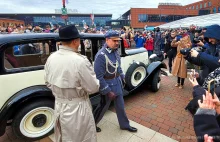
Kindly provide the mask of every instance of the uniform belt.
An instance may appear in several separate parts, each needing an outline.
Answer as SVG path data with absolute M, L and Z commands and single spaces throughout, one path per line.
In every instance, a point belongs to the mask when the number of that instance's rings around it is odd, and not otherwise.
M 104 76 L 104 79 L 107 80 L 113 79 L 121 75 L 118 73 L 116 75 L 106 76 Z

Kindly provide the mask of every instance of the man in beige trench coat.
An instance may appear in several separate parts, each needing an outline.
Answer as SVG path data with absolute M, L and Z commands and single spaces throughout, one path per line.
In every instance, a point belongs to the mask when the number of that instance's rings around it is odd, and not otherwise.
M 96 78 L 93 67 L 86 57 L 78 53 L 77 53 L 80 42 L 80 36 L 77 29 L 74 25 L 69 25 L 59 28 L 59 36 L 62 44 L 57 52 L 53 53 L 48 59 L 45 66 L 45 79 L 47 86 L 51 89 L 53 94 L 55 97 L 55 142 L 97 142 L 96 128 L 92 111 L 91 104 L 88 95 L 99 91 L 99 82 Z

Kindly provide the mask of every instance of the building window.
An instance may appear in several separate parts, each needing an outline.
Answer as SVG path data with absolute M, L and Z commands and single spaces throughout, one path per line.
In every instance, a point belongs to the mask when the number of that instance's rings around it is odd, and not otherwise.
M 218 12 L 220 12 L 220 6 L 218 9 Z
M 120 22 L 111 22 L 111 25 L 117 26 L 115 25 L 120 25 Z
M 212 5 L 211 2 L 208 2 L 208 6 L 211 6 Z
M 161 19 L 160 15 L 149 15 L 148 20 L 150 22 L 160 22 L 161 20 L 159 19 Z
M 203 5 L 202 6 L 202 2 L 200 5 L 200 9 L 201 9 Z
M 198 9 L 198 4 L 196 7 L 197 11 Z
M 204 8 L 206 8 L 207 4 L 206 2 L 204 5 Z
M 213 13 L 216 13 L 217 11 L 215 6 L 213 9 Z
M 194 9 L 194 6 L 192 6 L 192 9 Z
M 147 22 L 148 18 L 148 15 L 144 14 L 139 14 L 138 17 L 138 22 Z

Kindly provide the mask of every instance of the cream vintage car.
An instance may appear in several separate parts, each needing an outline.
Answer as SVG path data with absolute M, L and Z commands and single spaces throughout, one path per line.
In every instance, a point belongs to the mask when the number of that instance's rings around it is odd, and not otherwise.
M 58 50 L 59 50 L 59 39 L 58 34 L 45 34 L 20 34 L 0 35 L 0 127 L 0 137 L 4 134 L 7 126 L 11 126 L 14 134 L 20 138 L 31 141 L 38 140 L 47 136 L 53 132 L 54 120 L 54 110 L 53 112 L 54 104 L 54 97 L 50 89 L 46 87 L 44 80 L 44 65 L 49 55 Z M 160 74 L 164 72 L 160 68 L 166 68 L 166 65 L 162 62 L 159 61 L 149 62 L 147 50 L 143 48 L 137 49 L 130 49 L 126 50 L 121 42 L 119 50 L 118 50 L 121 56 L 122 68 L 125 74 L 126 80 L 124 91 L 126 95 L 131 93 L 142 85 L 149 85 L 154 92 L 158 91 L 160 86 Z M 82 34 L 80 53 L 86 55 L 91 62 L 91 64 L 94 60 L 95 55 L 102 46 L 104 42 L 104 35 L 94 34 Z M 99 101 L 99 92 L 95 94 L 89 95 L 93 106 L 95 107 Z M 90 40 L 90 45 L 85 45 L 85 40 Z M 153 61 L 156 58 L 152 57 Z

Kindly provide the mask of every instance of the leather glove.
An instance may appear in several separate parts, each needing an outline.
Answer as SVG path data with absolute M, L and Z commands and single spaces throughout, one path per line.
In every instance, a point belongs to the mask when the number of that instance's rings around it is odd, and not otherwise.
M 117 97 L 116 96 L 114 92 L 111 92 L 107 93 L 107 96 L 112 100 L 113 100 Z

